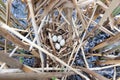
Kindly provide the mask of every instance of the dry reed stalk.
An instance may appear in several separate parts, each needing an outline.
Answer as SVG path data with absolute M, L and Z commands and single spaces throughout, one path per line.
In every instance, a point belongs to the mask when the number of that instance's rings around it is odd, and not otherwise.
M 82 38 L 82 42 L 84 40 L 87 33 L 87 30 L 91 23 L 95 14 L 96 8 L 97 10 L 97 6 L 93 6 L 95 7 L 92 14 L 87 26 L 87 27 Z
M 99 23 L 100 26 L 102 26 L 104 22 L 105 22 L 107 18 L 109 18 L 113 11 L 120 3 L 120 1 L 118 0 L 113 0 L 110 5 L 109 7 L 105 12 L 102 18 Z
M 47 15 L 48 15 L 48 14 L 54 7 L 59 1 L 60 3 L 60 0 L 53 0 L 55 1 L 50 0 L 49 5 L 44 8 L 43 17 Z
M 116 80 L 120 80 L 120 76 L 119 78 Z
M 0 23 L 0 27 L 5 29 L 9 31 L 18 37 L 22 39 L 33 46 L 46 54 L 60 63 L 65 66 L 79 75 L 87 80 L 89 80 L 89 78 L 84 75 L 70 66 L 68 65 L 60 59 L 47 51 L 47 50 L 44 49 L 32 42 L 17 32 L 15 31 L 5 24 L 1 22 Z
M 103 8 L 103 10 L 107 10 L 108 8 L 109 7 L 105 5 L 102 1 L 98 0 L 99 1 L 95 2 Z
M 87 59 L 84 52 L 83 47 L 81 47 L 83 58 L 87 69 L 88 68 L 89 70 L 89 65 L 87 61 Z
M 113 80 L 117 80 L 116 77 L 116 67 L 114 67 L 114 71 Z
M 24 72 L 22 70 L 18 69 L 2 69 L 1 71 L 0 69 L 0 73 L 17 73 Z
M 77 42 L 76 42 L 72 45 L 74 46 L 69 58 L 68 62 L 66 63 L 69 65 L 71 65 L 71 62 L 74 57 L 75 51 L 76 46 L 77 48 Z M 67 76 L 66 74 L 63 78 L 62 76 L 62 80 L 66 79 L 67 77 Z M 69 72 L 70 70 L 69 71 L 66 67 L 65 72 Z
M 17 38 L 5 30 L 6 29 L 0 28 L 0 32 L 2 32 L 0 34 L 6 38 L 7 39 L 11 41 L 12 42 L 14 42 L 14 44 L 18 45 L 18 46 L 27 50 L 29 49 L 29 46 L 22 42 Z
M 33 80 L 36 79 L 34 80 L 38 79 L 36 80 L 41 79 L 50 78 L 54 76 L 55 77 L 59 77 L 59 78 L 65 75 L 69 76 L 70 75 L 74 74 L 74 72 L 66 73 L 68 72 L 46 72 L 44 73 L 6 73 L 8 74 L 4 73 L 0 73 L 0 79 L 3 80 L 9 80 L 7 79 L 12 80 L 17 80 L 15 79 L 19 80 L 23 80 L 26 79 L 31 80 L 31 79 Z
M 22 64 L 20 64 L 16 59 L 15 61 L 12 57 L 11 59 L 7 54 L 3 53 L 1 53 L 0 56 L 0 61 L 4 62 L 9 66 L 12 68 L 22 68 Z M 14 63 L 13 64 L 13 62 L 14 62 Z
M 57 9 L 58 11 L 63 18 L 68 24 L 69 26 L 70 24 L 70 23 L 65 17 L 62 13 L 62 8 L 61 11 L 58 7 Z
M 92 49 L 92 51 L 102 48 L 106 46 L 114 43 L 118 41 L 119 39 L 120 41 L 120 36 L 119 38 L 120 33 L 118 33 L 114 36 L 112 36 L 104 41 L 100 43 Z
M 114 64 L 115 65 L 116 63 L 116 65 L 120 63 L 120 60 L 104 60 L 106 61 L 101 61 L 97 63 L 101 65 L 104 64 L 102 65 Z
M 93 3 L 98 2 L 94 0 L 80 0 L 80 2 L 79 0 L 77 4 L 79 7 L 83 7 Z
M 104 55 L 110 54 L 111 53 L 118 49 L 119 49 L 120 45 L 118 45 L 116 46 L 111 49 L 104 52 Z
M 82 12 L 77 5 L 77 1 L 76 0 L 72 0 L 75 7 L 77 11 L 78 15 L 78 16 L 82 22 L 82 25 L 84 29 L 86 28 L 86 24 L 83 18 L 82 13 Z
M 1 64 L 0 69 L 0 71 L 5 67 L 6 63 L 2 63 L 4 64 Z
M 33 10 L 32 1 L 30 0 L 28 0 L 28 5 L 31 17 L 32 21 L 33 28 L 35 33 L 35 35 L 38 46 L 41 46 L 41 43 L 39 37 L 40 39 L 40 34 L 39 36 L 37 29 L 38 31 L 38 27 L 35 21 L 34 11 Z M 44 72 L 44 65 L 45 61 L 44 54 L 39 50 L 40 57 L 42 65 L 43 70 L 41 71 Z
M 115 65 L 111 65 L 102 67 L 99 67 L 95 68 L 97 67 L 93 68 L 89 68 L 89 70 L 102 70 L 114 67 L 120 66 L 120 64 L 113 64 Z
M 16 57 L 14 56 L 21 57 L 29 57 L 27 58 L 34 57 L 38 57 L 34 55 L 20 54 L 14 54 L 11 56 Z
M 15 52 L 19 47 L 20 46 L 16 46 L 9 55 L 9 57 L 13 56 L 13 55 Z M 32 31 L 32 29 L 25 37 L 27 38 Z M 22 41 L 23 43 L 23 40 Z
M 6 24 L 9 25 L 10 18 L 10 14 L 11 2 L 13 1 L 9 0 L 7 1 L 6 10 Z M 5 47 L 5 53 L 7 53 L 7 39 L 5 39 L 5 44 L 4 49 Z
M 83 1 L 85 0 L 70 0 L 72 1 L 65 0 L 59 1 L 61 0 L 53 0 L 55 1 L 49 0 L 42 1 L 36 0 L 25 0 L 28 5 L 28 10 L 29 8 L 28 15 L 28 19 L 27 17 L 28 23 L 28 28 L 18 29 L 17 28 L 16 24 L 22 26 L 13 16 L 9 14 L 9 7 L 0 7 L 0 21 L 1 19 L 0 26 L 0 31 L 4 32 L 0 34 L 4 37 L 12 42 L 17 45 L 14 49 L 9 47 L 9 45 L 5 44 L 5 45 L 0 43 L 0 46 L 5 46 L 5 51 L 9 51 L 9 49 L 13 49 L 9 56 L 17 56 L 36 57 L 41 58 L 42 63 L 41 67 L 37 68 L 33 68 L 25 65 L 23 65 L 22 70 L 26 72 L 36 72 L 38 73 L 45 70 L 46 71 L 65 71 L 71 72 L 71 70 L 75 72 L 85 78 L 89 80 L 89 78 L 81 73 L 81 71 L 85 72 L 91 75 L 97 79 L 101 80 L 101 78 L 104 80 L 109 80 L 102 76 L 95 73 L 89 70 L 91 70 L 98 70 L 110 68 L 115 66 L 119 66 L 119 63 L 118 63 L 114 61 L 119 61 L 118 56 L 112 56 L 108 54 L 111 52 L 113 52 L 117 49 L 119 49 L 119 46 L 113 48 L 109 50 L 104 52 L 106 54 L 102 55 L 104 50 L 104 49 L 101 48 L 111 44 L 111 45 L 115 42 L 119 40 L 119 36 L 115 33 L 111 31 L 110 30 L 110 29 L 106 27 L 106 25 L 110 25 L 111 29 L 115 29 L 119 32 L 120 31 L 116 25 L 120 24 L 118 22 L 114 24 L 114 17 L 111 17 L 111 15 L 112 11 L 116 8 L 118 4 L 118 0 L 114 1 L 115 0 L 111 1 L 106 0 L 104 1 L 96 0 L 89 0 Z M 93 37 L 101 32 L 102 31 L 111 35 L 108 39 L 102 42 L 93 48 L 93 50 L 101 49 L 101 51 L 97 53 L 94 54 L 90 53 L 87 55 L 84 51 L 84 47 L 87 41 L 90 37 Z M 89 68 L 89 64 L 87 62 L 87 58 L 92 56 L 96 56 L 105 57 L 105 63 L 104 61 L 102 64 L 101 60 L 99 64 L 102 65 L 103 63 L 108 64 L 116 64 L 114 65 L 107 66 L 96 68 Z M 53 43 L 52 38 L 53 34 L 58 34 L 56 35 L 62 34 L 65 39 L 66 39 L 66 43 L 64 47 L 62 47 L 60 51 L 55 50 L 54 45 L 54 41 Z M 89 69 L 84 68 L 80 68 L 80 70 L 76 68 L 72 68 L 74 62 L 78 52 L 80 48 L 82 53 L 82 54 L 85 64 L 85 66 L 90 69 L 88 70 Z M 14 54 L 17 49 L 20 48 L 25 48 L 25 50 L 31 50 L 32 56 L 26 55 L 18 55 Z M 43 57 L 38 56 L 42 56 L 37 53 L 36 49 L 39 50 L 39 53 L 43 52 L 48 55 L 46 60 L 43 61 Z M 99 15 L 103 14 L 101 21 L 98 23 L 94 21 Z M 90 32 L 88 32 L 88 27 L 92 24 L 96 27 Z M 76 19 L 72 19 L 72 13 L 75 9 L 76 12 L 77 10 Z M 18 31 L 23 33 L 27 33 L 27 35 L 27 36 L 24 36 L 23 36 L 16 32 Z M 54 14 L 54 10 L 59 12 L 57 16 L 55 18 Z M 79 21 L 82 21 L 82 26 L 84 28 L 79 28 L 81 24 L 78 24 Z M 110 23 L 106 23 L 106 22 L 107 17 L 108 19 L 109 17 Z M 3 65 L 1 65 L 1 69 L 3 68 L 6 63 L 3 63 Z M 112 58 L 113 59 L 111 63 L 110 60 L 107 61 L 106 59 L 110 59 Z M 44 69 L 44 61 L 46 61 L 46 66 Z M 43 11 L 40 15 L 40 9 L 43 9 Z M 29 36 L 29 37 L 33 41 L 31 41 L 26 37 Z M 64 19 L 64 22 L 61 22 L 61 18 Z M 116 74 L 114 74 L 114 79 L 116 79 Z M 101 9 L 103 10 L 99 13 L 100 8 Z M 31 36 L 35 33 L 35 37 Z M 23 40 L 20 40 L 16 37 L 18 37 Z M 62 67 L 66 67 L 62 70 L 61 69 Z M 117 4 L 117 5 L 113 6 L 116 2 Z M 8 26 L 11 26 L 15 28 L 11 28 Z M 98 31 L 99 32 L 95 33 L 94 32 L 98 30 Z M 5 34 L 9 35 L 10 36 L 5 36 Z M 7 11 L 7 16 L 5 15 L 6 13 Z M 37 44 L 34 43 L 37 41 Z M 4 24 L 6 21 L 6 25 Z M 48 67 L 51 66 L 52 64 L 52 67 Z M 65 77 L 66 78 L 61 78 L 63 79 L 67 78 Z M 112 10 L 109 9 L 112 8 Z M 104 13 L 105 10 L 105 14 L 102 13 Z M 49 40 L 49 42 L 46 41 Z M 9 22 L 8 20 L 9 17 Z M 63 31 L 58 31 L 61 30 Z
M 20 62 L 10 57 L 8 57 L 10 56 L 4 53 L 0 53 L 0 61 L 4 62 L 6 62 L 2 64 L 1 69 L 6 65 L 7 65 L 12 68 L 17 68 L 21 69 L 26 72 L 34 72 L 32 71 L 39 73 L 39 71 L 32 68 L 26 65 L 21 64 Z M 14 63 L 13 64 L 13 62 L 14 62 Z
M 75 42 L 73 46 L 74 46 L 70 56 L 67 64 L 70 65 L 70 61 L 71 62 L 73 57 L 75 53 L 75 49 L 77 45 L 77 42 Z
M 48 33 L 51 46 L 53 50 L 53 54 L 57 53 L 56 52 L 52 39 L 52 37 L 50 33 Z
M 98 25 L 98 23 L 93 20 L 92 20 L 92 23 L 94 23 L 95 24 L 95 27 L 89 33 L 87 32 L 87 35 L 85 36 L 85 39 L 89 38 L 89 36 L 92 36 L 93 37 L 94 34 L 96 34 L 94 33 L 97 29 L 99 32 L 103 31 L 104 32 L 110 35 L 116 35 L 112 32 L 107 29 L 105 27 L 100 28 L 100 29 L 99 28 L 100 26 Z M 90 20 L 90 18 L 87 17 L 87 16 L 83 15 L 86 18 Z M 99 31 L 99 30 L 101 30 L 101 31 Z M 99 29 L 99 30 L 98 29 Z M 98 33 L 97 34 L 98 34 Z
M 106 78 L 105 77 L 98 74 L 93 71 L 90 70 L 82 67 L 77 66 L 74 68 L 80 69 L 84 72 L 85 72 L 92 75 L 94 77 L 98 79 L 98 80 L 102 80 L 100 79 L 105 80 L 110 80 Z
M 46 20 L 46 16 L 45 16 L 42 21 L 38 29 L 37 33 L 38 33 L 39 35 L 40 31 L 44 25 L 45 20 L 44 22 L 45 18 Z M 33 40 L 33 42 L 35 42 L 37 37 L 36 36 Z M 30 50 L 29 48 L 30 51 L 33 47 L 34 46 L 30 46 Z

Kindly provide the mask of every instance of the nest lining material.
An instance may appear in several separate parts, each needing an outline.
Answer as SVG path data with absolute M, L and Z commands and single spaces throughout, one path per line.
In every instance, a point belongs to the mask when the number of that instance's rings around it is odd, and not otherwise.
M 68 61 L 70 53 L 72 53 L 73 52 L 74 44 L 77 40 L 78 43 L 77 37 L 74 33 L 73 31 L 75 31 L 71 28 L 73 27 L 68 25 L 69 24 L 64 24 L 64 25 L 60 27 L 60 26 L 53 23 L 49 24 L 46 24 L 41 30 L 40 34 L 42 35 L 41 40 L 42 43 L 44 48 L 48 50 L 50 52 L 57 56 L 57 57 L 62 58 L 63 58 L 63 59 L 66 63 L 66 59 L 67 57 L 67 61 Z M 65 43 L 62 47 L 61 45 L 60 48 L 61 49 L 56 49 L 56 46 L 54 45 L 59 44 L 60 45 L 60 43 L 59 41 L 53 41 L 53 36 L 59 37 L 57 36 L 62 36 L 62 39 L 65 40 Z M 47 48 L 46 47 L 47 45 Z

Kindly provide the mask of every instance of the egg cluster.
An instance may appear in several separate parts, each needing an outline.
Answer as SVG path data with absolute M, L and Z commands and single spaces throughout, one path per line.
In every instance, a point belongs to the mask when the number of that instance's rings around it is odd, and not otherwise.
M 55 45 L 55 49 L 58 50 L 62 49 L 60 48 L 63 47 L 65 44 L 65 39 L 63 39 L 62 35 L 58 35 L 57 37 L 57 35 L 53 35 L 52 40 L 55 44 L 53 45 Z

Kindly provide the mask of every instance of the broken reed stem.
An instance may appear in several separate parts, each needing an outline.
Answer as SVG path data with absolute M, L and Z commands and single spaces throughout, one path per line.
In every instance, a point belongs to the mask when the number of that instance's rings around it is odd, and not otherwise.
M 33 46 L 46 54 L 60 63 L 65 66 L 79 75 L 87 80 L 91 80 L 89 78 L 84 75 L 80 72 L 76 70 L 67 64 L 57 57 L 53 55 L 53 54 L 48 52 L 48 51 L 41 47 L 32 42 L 28 39 L 23 36 L 19 33 L 14 30 L 2 22 L 0 22 L 0 27 L 5 29 L 12 33 L 21 39 L 22 39 Z
M 35 35 L 37 42 L 38 46 L 41 46 L 40 40 L 39 37 L 40 39 L 37 29 L 38 31 L 38 27 L 35 21 L 34 11 L 33 10 L 32 1 L 31 0 L 27 0 L 28 2 L 27 1 L 28 5 L 29 8 L 32 21 L 33 28 L 35 33 Z M 44 62 L 45 62 L 43 53 L 39 50 L 40 57 L 42 65 L 42 69 L 43 68 L 42 72 L 44 72 Z

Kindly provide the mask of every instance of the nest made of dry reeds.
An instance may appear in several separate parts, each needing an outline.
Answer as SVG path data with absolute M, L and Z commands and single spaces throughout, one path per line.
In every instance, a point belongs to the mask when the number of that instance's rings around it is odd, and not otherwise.
M 59 24 L 51 23 L 47 23 L 47 25 L 46 23 L 42 29 L 41 29 L 40 33 L 41 37 L 41 41 L 43 45 L 43 47 L 51 53 L 58 57 L 66 62 L 69 60 L 70 56 L 70 55 L 73 51 L 75 41 L 76 42 L 78 42 L 77 37 L 73 32 L 74 31 L 72 27 L 73 26 L 70 26 L 67 24 L 66 23 L 61 26 Z M 55 36 L 62 36 L 62 39 L 65 40 L 65 44 L 61 46 L 60 43 L 60 41 L 54 41 L 53 38 Z M 57 46 L 55 45 L 58 44 L 60 45 L 60 49 L 56 49 Z
M 26 51 L 30 51 L 32 55 L 25 55 L 27 56 L 34 57 L 39 59 L 39 60 L 35 62 L 39 65 L 37 69 L 31 68 L 17 62 L 14 65 L 12 62 L 9 64 L 9 61 L 14 60 L 10 57 L 7 58 L 11 60 L 5 60 L 8 65 L 12 66 L 20 65 L 19 67 L 17 66 L 17 68 L 21 68 L 21 64 L 23 67 L 22 70 L 25 72 L 34 72 L 40 73 L 39 69 L 46 72 L 46 71 L 50 72 L 52 67 L 54 71 L 61 70 L 62 67 L 65 67 L 64 72 L 66 72 L 69 67 L 69 71 L 73 71 L 81 76 L 87 80 L 90 80 L 85 76 L 87 75 L 82 74 L 81 71 L 88 73 L 92 78 L 89 79 L 97 78 L 100 80 L 102 79 L 104 80 L 108 80 L 102 76 L 102 77 L 96 73 L 93 73 L 90 69 L 89 71 L 90 67 L 89 64 L 93 63 L 92 59 L 90 63 L 89 63 L 88 58 L 96 56 L 105 57 L 107 56 L 109 58 L 104 60 L 106 62 L 104 62 L 100 59 L 95 61 L 96 64 L 96 62 L 101 62 L 99 63 L 98 63 L 100 66 L 99 70 L 103 69 L 100 65 L 106 64 L 119 64 L 118 56 L 115 59 L 111 60 L 111 56 L 109 53 L 113 52 L 117 49 L 119 49 L 119 45 L 112 49 L 108 50 L 106 46 L 109 46 L 109 44 L 113 44 L 113 46 L 115 42 L 120 40 L 119 36 L 120 34 L 119 26 L 120 22 L 120 10 L 119 4 L 120 4 L 119 0 L 21 0 L 26 3 L 27 17 L 27 26 L 22 26 L 16 18 L 11 15 L 10 11 L 10 7 L 12 0 L 6 0 L 8 1 L 6 7 L 4 6 L 0 6 L 1 13 L 0 18 L 1 19 L 0 24 L 0 34 L 6 39 L 5 44 L 0 44 L 5 47 L 5 52 L 9 52 L 7 48 L 12 49 L 9 47 L 7 47 L 7 40 L 9 40 L 15 44 L 13 51 L 17 51 L 16 47 L 20 49 L 25 49 Z M 110 38 L 107 39 L 96 45 L 89 50 L 91 51 L 85 52 L 85 47 L 89 40 L 89 38 L 93 38 L 94 36 L 102 32 L 103 32 L 110 35 Z M 81 51 L 78 53 L 82 53 L 82 57 L 85 64 L 81 65 L 86 67 L 84 68 L 83 69 L 80 65 L 80 72 L 78 68 L 73 68 L 74 61 L 78 58 L 76 58 L 78 51 Z M 59 43 L 58 36 L 62 36 L 63 42 Z M 117 65 L 110 65 L 110 67 L 106 66 L 104 68 L 117 67 L 115 66 Z M 40 53 L 45 53 L 48 59 L 44 58 L 43 54 Z M 95 27 L 90 31 L 88 30 L 91 26 Z M 26 33 L 30 36 L 26 38 L 26 36 L 22 33 Z M 98 70 L 98 68 L 93 67 L 92 70 Z M 10 55 L 13 55 L 13 52 L 10 51 Z M 103 52 L 108 55 L 103 56 Z M 95 51 L 99 49 L 99 53 Z M 116 57 L 112 54 L 112 58 Z M 101 20 L 97 23 L 96 20 Z M 7 57 L 4 55 L 0 57 Z M 20 28 L 16 25 L 16 24 L 20 26 Z M 116 30 L 115 32 L 110 30 Z M 5 64 L 1 64 L 2 67 Z M 73 15 L 74 11 L 76 13 Z M 44 66 L 44 64 L 46 65 L 48 66 Z M 58 69 L 54 69 L 54 67 L 56 68 Z M 56 38 L 53 37 L 56 36 Z M 26 52 L 23 53 L 26 54 Z M 17 33 L 20 32 L 19 34 Z M 57 42 L 57 47 L 56 45 Z M 43 69 L 46 68 L 45 70 Z

